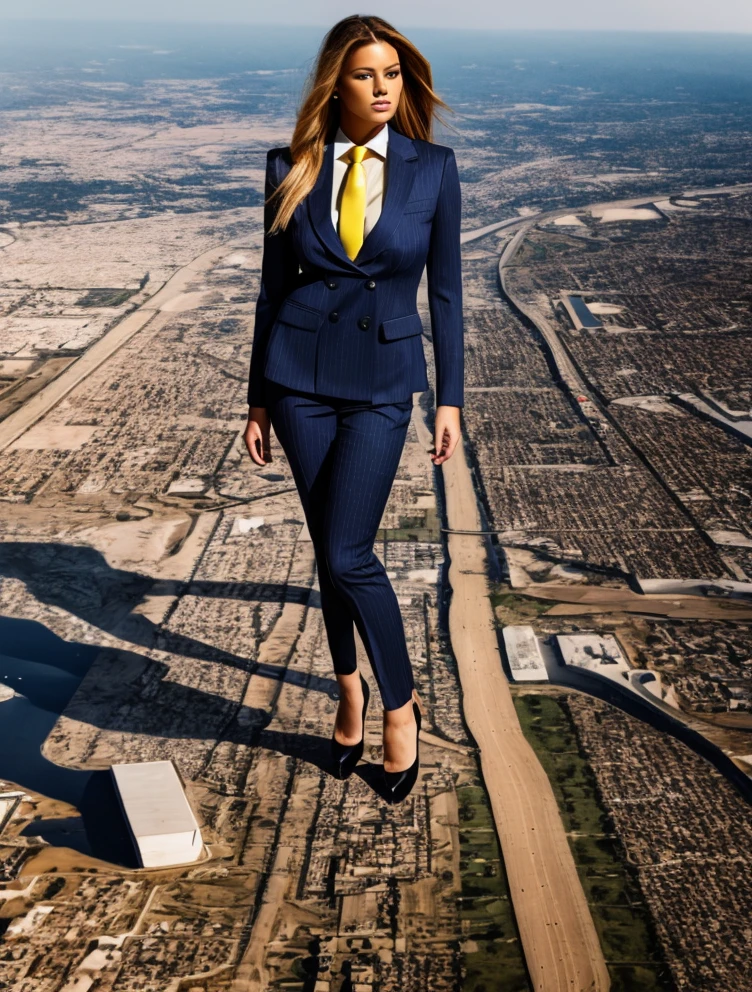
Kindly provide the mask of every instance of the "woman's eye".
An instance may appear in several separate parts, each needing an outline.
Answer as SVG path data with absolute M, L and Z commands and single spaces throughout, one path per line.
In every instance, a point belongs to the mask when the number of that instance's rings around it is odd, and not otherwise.
M 362 80 L 370 78 L 371 74 L 369 73 L 364 73 L 356 75 L 355 80 Z M 393 78 L 399 75 L 399 70 L 390 70 L 386 75 Z

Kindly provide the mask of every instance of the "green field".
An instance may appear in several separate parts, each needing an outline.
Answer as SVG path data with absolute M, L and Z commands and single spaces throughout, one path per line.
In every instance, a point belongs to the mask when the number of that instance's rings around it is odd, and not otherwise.
M 527 992 L 531 989 L 524 963 L 508 891 L 507 881 L 500 855 L 496 832 L 485 790 L 476 786 L 458 787 L 462 897 L 460 902 L 464 979 L 462 987 L 465 992 Z
M 515 622 L 519 622 L 529 618 L 538 616 L 550 609 L 553 604 L 551 600 L 542 600 L 532 596 L 523 595 L 516 592 L 508 591 L 505 586 L 498 585 L 496 590 L 490 596 L 491 605 L 494 609 L 501 607 L 515 615 Z

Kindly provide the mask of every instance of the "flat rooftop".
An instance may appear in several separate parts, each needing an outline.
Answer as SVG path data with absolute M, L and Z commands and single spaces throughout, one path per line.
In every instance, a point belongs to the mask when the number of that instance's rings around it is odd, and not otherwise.
M 512 677 L 516 681 L 548 681 L 548 675 L 538 639 L 533 628 L 528 625 L 508 625 L 503 628 L 503 637 L 505 649 Z
M 188 863 L 197 860 L 204 848 L 198 824 L 184 791 L 179 775 L 171 760 L 158 761 L 117 764 L 111 768 L 122 806 L 144 867 Z

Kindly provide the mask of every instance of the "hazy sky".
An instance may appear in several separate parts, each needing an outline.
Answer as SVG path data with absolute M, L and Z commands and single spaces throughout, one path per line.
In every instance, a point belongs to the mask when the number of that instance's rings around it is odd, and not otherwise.
M 203 21 L 314 25 L 326 28 L 342 17 L 355 13 L 378 14 L 402 30 L 412 27 L 551 29 L 610 29 L 636 31 L 673 31 L 752 32 L 752 0 L 565 0 L 495 0 L 386 0 L 379 4 L 354 5 L 348 0 L 208 0 L 45 0 L 0 0 L 0 19 L 21 18 L 153 21 Z

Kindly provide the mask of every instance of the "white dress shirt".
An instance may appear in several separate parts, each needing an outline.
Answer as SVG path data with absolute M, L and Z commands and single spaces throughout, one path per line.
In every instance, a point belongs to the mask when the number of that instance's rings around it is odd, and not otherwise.
M 388 134 L 388 127 L 385 123 L 380 131 L 364 145 L 373 153 L 362 160 L 366 175 L 366 208 L 364 230 L 364 238 L 368 235 L 380 215 L 386 186 L 386 165 Z M 339 127 L 334 140 L 334 151 L 331 208 L 332 221 L 335 231 L 338 231 L 339 209 L 345 178 L 349 165 L 348 158 L 349 150 L 355 145 Z

